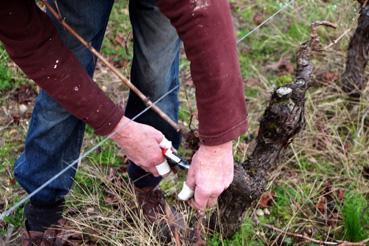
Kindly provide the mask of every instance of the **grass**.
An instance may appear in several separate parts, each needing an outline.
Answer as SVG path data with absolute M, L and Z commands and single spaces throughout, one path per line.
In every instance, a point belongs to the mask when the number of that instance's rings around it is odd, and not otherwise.
M 255 225 L 253 215 L 258 208 L 257 204 L 247 210 L 244 223 L 239 232 L 230 239 L 225 239 L 219 234 L 209 236 L 208 245 L 317 245 L 267 228 L 263 224 L 270 224 L 285 231 L 296 233 L 327 241 L 342 240 L 358 241 L 368 237 L 367 210 L 369 191 L 368 181 L 361 173 L 367 165 L 368 128 L 363 123 L 367 117 L 368 89 L 360 100 L 348 111 L 343 95 L 336 85 L 337 81 L 323 81 L 324 73 L 341 74 L 344 68 L 345 56 L 349 35 L 344 35 L 339 42 L 322 53 L 315 55 L 314 86 L 307 95 L 306 110 L 307 127 L 287 149 L 276 170 L 271 175 L 266 189 L 276 195 L 268 208 L 270 215 L 257 216 L 261 224 Z M 319 29 L 323 47 L 331 43 L 347 30 L 355 27 L 358 7 L 354 1 L 339 1 L 297 0 L 284 12 L 242 42 L 239 47 L 242 74 L 246 84 L 245 92 L 248 102 L 250 126 L 248 133 L 240 138 L 235 145 L 235 159 L 241 162 L 246 159 L 250 137 L 257 133 L 259 119 L 274 87 L 293 81 L 293 73 L 269 68 L 282 59 L 293 65 L 299 45 L 309 38 L 309 26 L 313 21 L 328 20 L 337 24 L 337 30 Z M 126 161 L 112 142 L 107 142 L 82 162 L 75 178 L 75 184 L 67 199 L 68 208 L 65 215 L 69 222 L 70 229 L 86 244 L 99 245 L 159 245 L 150 228 L 144 225 L 140 216 L 133 216 L 136 205 L 125 173 L 119 167 Z M 17 184 L 12 184 L 12 164 L 22 150 L 22 144 L 29 118 L 24 116 L 18 124 L 12 124 L 0 132 L 0 211 L 13 205 L 24 193 Z M 115 4 L 102 50 L 105 55 L 118 66 L 123 73 L 129 76 L 129 63 L 132 58 L 132 45 L 126 0 L 122 0 Z M 267 0 L 248 1 L 232 0 L 237 36 L 241 37 L 256 26 L 253 20 L 255 13 L 267 18 L 283 5 L 284 1 Z M 10 109 L 18 103 L 7 99 L 16 86 L 30 84 L 18 70 L 12 66 L 3 49 L 0 49 L 0 108 Z M 124 104 L 128 92 L 103 67 L 98 66 L 95 76 L 97 81 L 116 102 Z M 189 64 L 184 59 L 181 64 L 181 78 L 186 86 L 182 86 L 180 119 L 187 125 L 194 106 L 194 88 L 186 84 L 185 76 L 188 72 Z M 174 200 L 176 187 L 171 180 L 161 184 L 170 199 L 188 219 L 192 212 Z M 24 221 L 21 209 L 0 225 L 1 236 L 6 234 L 11 223 L 17 230 Z M 87 149 L 102 139 L 93 135 L 92 129 L 87 129 L 83 148 Z M 19 235 L 16 230 L 13 236 L 15 243 Z M 128 217 L 134 217 L 134 223 L 128 223 Z M 322 204 L 326 209 L 320 210 Z M 190 154 L 184 150 L 185 156 Z M 6 115 L 1 113 L 0 118 Z
M 8 60 L 8 58 L 6 54 L 6 52 L 1 46 L 0 51 L 0 91 L 4 91 L 9 89 L 13 86 L 11 82 L 12 82 L 12 77 L 11 73 L 8 68 L 7 64 Z
M 351 192 L 346 195 L 345 200 L 342 211 L 343 215 L 344 224 L 345 232 L 345 238 L 350 241 L 357 242 L 365 239 L 369 237 L 369 207 L 368 200 L 360 193 Z

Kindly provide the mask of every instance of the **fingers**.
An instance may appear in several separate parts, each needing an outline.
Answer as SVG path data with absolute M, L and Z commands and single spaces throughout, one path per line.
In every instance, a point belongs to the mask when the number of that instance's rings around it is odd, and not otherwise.
M 159 177 L 160 175 L 155 167 L 152 167 L 144 170 L 147 172 L 149 172 L 155 177 Z
M 161 142 L 165 142 L 171 149 L 171 142 L 166 139 L 162 133 L 153 127 L 135 122 L 130 122 L 130 126 L 119 131 L 120 127 L 117 131 L 119 137 L 112 138 L 117 142 L 120 147 L 125 150 L 125 153 L 129 159 L 145 170 L 145 171 L 151 173 L 154 177 L 164 176 L 170 173 L 170 167 L 165 161 L 161 147 Z M 124 122 L 122 123 L 129 124 Z
M 211 208 L 216 206 L 218 200 L 218 196 L 211 196 L 208 198 L 207 207 Z
M 130 159 L 147 172 L 150 172 L 153 176 L 157 177 L 162 176 L 168 173 L 169 166 L 161 152 L 160 148 L 159 147 L 157 152 L 156 149 L 153 151 L 149 149 L 146 150 L 151 153 L 150 157 L 147 157 L 140 162 L 135 162 L 135 160 Z
M 195 193 L 194 198 L 195 199 L 194 204 L 196 208 L 200 210 L 204 210 L 207 208 L 211 208 L 216 206 L 219 195 L 223 192 L 223 189 L 218 189 L 215 191 L 206 190 L 198 187 L 195 189 Z
M 209 194 L 205 191 L 199 187 L 198 186 L 195 190 L 194 196 L 195 200 L 194 204 L 196 208 L 202 211 L 206 209 L 208 204 L 209 196 Z

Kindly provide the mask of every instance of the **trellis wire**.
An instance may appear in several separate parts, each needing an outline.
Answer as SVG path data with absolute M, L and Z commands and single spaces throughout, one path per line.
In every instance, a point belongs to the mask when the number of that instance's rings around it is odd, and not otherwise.
M 73 167 L 103 144 L 111 137 L 117 132 L 113 132 L 94 146 L 87 151 L 77 159 L 51 178 L 46 182 L 38 188 L 31 193 L 26 196 L 10 208 L 2 213 L 0 215 L 0 221 L 3 221 L 5 217 L 9 216 L 13 212 L 22 205 L 39 192 L 67 171 Z M 239 40 L 238 38 L 237 44 L 239 44 L 248 37 L 274 18 L 276 16 L 283 11 L 292 4 L 295 0 L 291 0 L 280 8 L 279 10 L 265 20 L 259 25 L 243 36 Z M 123 128 L 127 127 L 127 125 L 136 119 L 150 109 L 154 105 L 155 105 L 175 90 L 178 89 L 179 85 L 176 86 L 162 96 L 151 105 L 147 107 L 139 113 L 124 125 Z

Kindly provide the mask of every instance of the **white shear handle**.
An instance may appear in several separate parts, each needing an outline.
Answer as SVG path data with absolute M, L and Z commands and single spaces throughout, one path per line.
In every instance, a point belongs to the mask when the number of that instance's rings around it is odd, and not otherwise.
M 194 193 L 194 192 L 186 183 L 185 181 L 183 184 L 183 186 L 181 191 L 178 195 L 178 198 L 183 201 L 186 201 L 193 197 Z
M 159 175 L 164 176 L 170 173 L 171 171 L 171 169 L 166 159 L 160 164 L 155 166 L 159 174 Z M 164 137 L 163 138 L 159 145 L 161 149 L 162 148 L 168 149 L 172 148 L 172 143 Z
M 172 142 L 167 139 L 164 137 L 163 138 L 161 142 L 160 142 L 159 146 L 164 149 L 172 149 Z
M 167 161 L 168 160 L 163 160 L 165 161 L 160 164 L 155 166 L 155 167 L 158 172 L 160 176 L 164 176 L 170 173 L 171 171 L 171 169 Z
M 181 191 L 178 195 L 178 199 L 183 200 L 181 201 L 186 201 L 193 197 L 194 193 L 194 192 L 184 181 L 183 186 Z M 160 175 L 163 175 L 161 176 L 168 174 L 171 170 L 167 162 L 165 160 L 165 163 L 163 163 L 156 167 Z M 172 142 L 167 139 L 164 136 L 163 139 L 159 144 L 162 149 L 169 150 L 168 153 L 169 154 L 171 153 L 172 147 Z M 165 173 L 166 174 L 161 174 L 161 173 Z M 160 168 L 160 172 L 159 170 Z

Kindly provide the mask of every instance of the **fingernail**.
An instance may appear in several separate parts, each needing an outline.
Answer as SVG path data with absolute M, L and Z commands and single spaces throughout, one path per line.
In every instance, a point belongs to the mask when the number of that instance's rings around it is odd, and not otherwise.
M 178 195 L 178 198 L 183 201 L 186 201 L 193 197 L 194 192 L 184 181 L 183 186 L 181 191 Z

